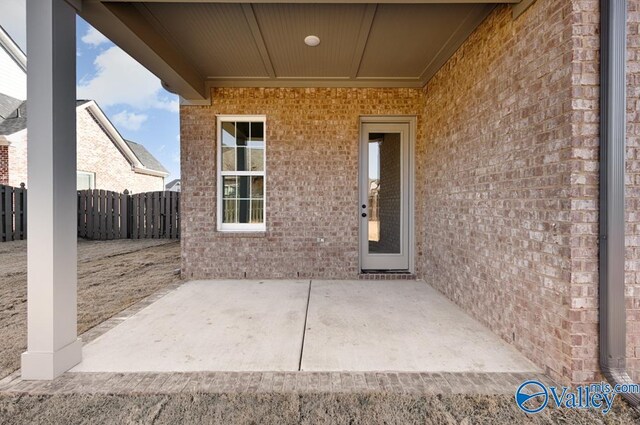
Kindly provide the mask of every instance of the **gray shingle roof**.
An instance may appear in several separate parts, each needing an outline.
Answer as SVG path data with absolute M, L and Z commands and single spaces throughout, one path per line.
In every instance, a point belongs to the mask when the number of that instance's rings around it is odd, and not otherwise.
M 0 135 L 10 135 L 26 128 L 26 101 L 22 101 L 0 93 Z
M 147 149 L 142 145 L 132 141 L 124 139 L 128 145 L 145 168 L 155 171 L 158 171 L 168 173 L 168 171 Z
M 27 126 L 27 102 L 19 100 L 3 94 L 0 94 L 0 135 L 10 135 L 25 129 Z M 76 107 L 91 101 L 88 100 L 76 100 Z
M 0 120 L 6 119 L 8 117 L 18 108 L 23 101 L 14 98 L 1 93 L 0 94 Z
M 170 189 L 176 185 L 176 184 L 180 184 L 180 179 L 174 179 L 165 185 L 166 190 L 167 189 Z

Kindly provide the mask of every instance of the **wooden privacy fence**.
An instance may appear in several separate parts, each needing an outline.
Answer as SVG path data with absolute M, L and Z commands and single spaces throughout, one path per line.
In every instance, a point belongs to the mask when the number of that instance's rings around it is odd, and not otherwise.
M 146 192 L 130 195 L 127 191 L 123 193 L 101 190 L 78 190 L 77 203 L 77 231 L 79 237 L 96 240 L 156 238 L 157 239 L 180 239 L 180 193 L 169 191 Z M 0 242 L 27 239 L 27 191 L 22 184 L 19 188 L 4 185 L 0 185 Z
M 102 190 L 84 190 L 78 192 L 78 236 L 89 239 L 98 240 L 121 239 L 129 238 L 133 239 L 150 238 L 178 239 L 180 235 L 180 193 L 169 191 L 148 192 L 129 195 L 126 190 L 124 194 Z
M 180 233 L 180 193 L 171 191 L 164 191 L 160 192 L 148 192 L 131 195 L 130 212 L 131 221 L 130 222 L 130 237 L 133 239 L 146 238 L 162 238 L 179 239 Z
M 0 242 L 26 239 L 27 233 L 27 192 L 23 183 L 19 189 L 11 186 L 0 185 Z
M 128 213 L 129 195 L 125 193 L 121 194 L 116 192 L 101 190 L 80 190 L 78 194 L 78 236 L 84 238 L 98 240 L 125 239 L 129 237 L 129 224 Z

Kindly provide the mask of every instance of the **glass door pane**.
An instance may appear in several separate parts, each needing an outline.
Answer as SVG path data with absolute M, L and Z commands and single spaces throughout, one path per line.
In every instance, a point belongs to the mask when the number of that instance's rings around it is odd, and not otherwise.
M 402 211 L 402 146 L 400 133 L 369 133 L 368 149 L 368 249 L 370 254 L 401 254 Z

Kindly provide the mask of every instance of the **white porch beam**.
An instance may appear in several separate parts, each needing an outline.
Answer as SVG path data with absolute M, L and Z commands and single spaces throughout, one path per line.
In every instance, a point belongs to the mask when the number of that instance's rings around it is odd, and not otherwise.
M 190 99 L 201 100 L 208 98 L 210 94 L 205 91 L 205 80 L 185 55 L 162 34 L 161 26 L 156 22 L 152 23 L 152 17 L 144 14 L 145 8 L 143 4 L 110 3 L 97 0 L 83 0 L 82 9 L 78 11 L 79 15 L 121 48 L 160 79 L 167 90 L 173 92 Z
M 27 380 L 52 379 L 66 371 L 81 361 L 81 342 L 77 337 L 77 240 L 76 217 L 76 65 L 75 10 L 66 0 L 28 0 L 27 5 L 28 77 L 27 86 L 28 108 L 28 192 L 29 204 L 28 225 L 29 229 L 28 254 L 28 348 L 22 356 L 22 378 Z

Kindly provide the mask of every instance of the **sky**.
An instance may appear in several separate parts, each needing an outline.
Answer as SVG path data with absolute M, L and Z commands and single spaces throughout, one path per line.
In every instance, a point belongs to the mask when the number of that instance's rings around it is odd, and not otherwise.
M 119 131 L 124 138 L 143 144 L 170 172 L 166 182 L 179 177 L 179 132 L 178 97 L 162 89 L 161 81 L 78 16 L 77 21 L 77 99 L 94 99 Z M 26 53 L 26 0 L 0 0 L 0 24 Z

